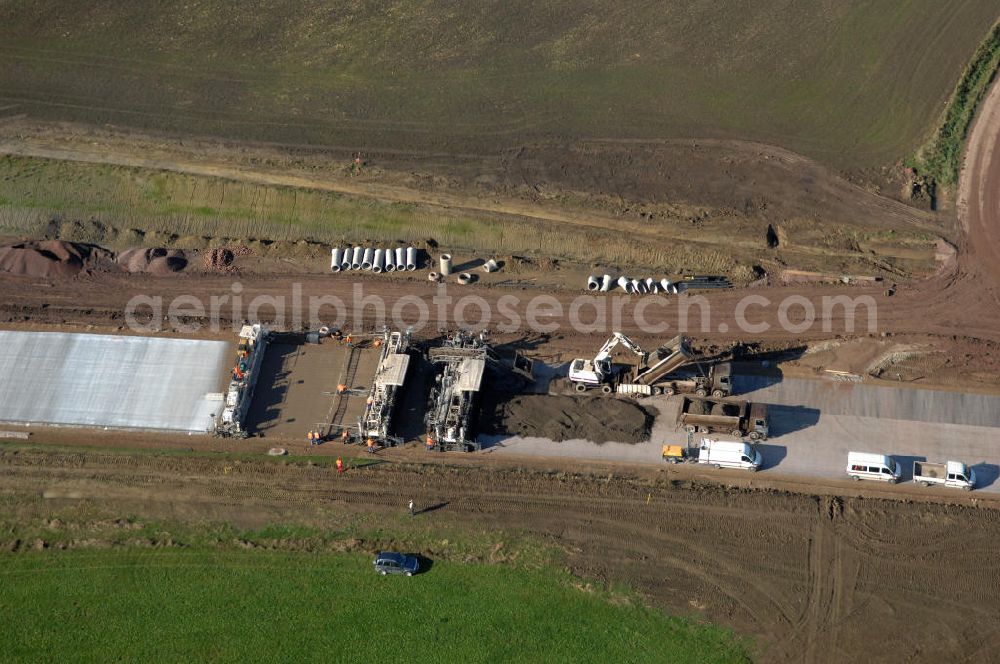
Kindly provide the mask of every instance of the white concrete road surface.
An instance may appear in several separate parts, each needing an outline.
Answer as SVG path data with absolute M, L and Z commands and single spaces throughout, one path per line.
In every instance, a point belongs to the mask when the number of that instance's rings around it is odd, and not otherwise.
M 881 386 L 821 379 L 786 378 L 781 380 L 763 376 L 739 376 L 735 387 L 743 397 L 770 404 L 771 437 L 759 447 L 766 461 L 761 473 L 846 479 L 845 467 L 848 450 L 891 454 L 905 468 L 904 481 L 910 481 L 913 460 L 961 460 L 974 468 L 981 491 L 1000 492 L 1000 396 Z M 643 402 L 657 407 L 662 413 L 657 417 L 650 442 L 633 445 L 614 443 L 597 444 L 579 440 L 556 443 L 548 439 L 496 438 L 485 439 L 490 454 L 521 454 L 660 464 L 661 445 L 666 442 L 686 443 L 686 435 L 673 430 L 678 400 L 659 398 Z
M 213 413 L 217 413 L 223 402 L 208 400 L 205 395 L 218 392 L 232 351 L 231 345 L 224 342 L 184 339 L 45 332 L 0 331 L 0 421 L 24 424 L 51 424 L 73 426 L 150 429 L 204 433 L 213 426 Z

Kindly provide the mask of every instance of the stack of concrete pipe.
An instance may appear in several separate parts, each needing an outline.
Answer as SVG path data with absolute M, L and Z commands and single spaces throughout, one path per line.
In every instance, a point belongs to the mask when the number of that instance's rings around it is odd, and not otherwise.
M 617 287 L 621 289 L 627 294 L 651 294 L 662 293 L 676 294 L 685 289 L 683 284 L 675 284 L 665 278 L 658 281 L 653 278 L 633 279 L 626 276 L 621 276 L 616 279 L 606 274 L 602 276 L 589 276 L 587 282 L 587 291 L 608 292 Z
M 355 270 L 363 270 L 378 273 L 400 271 L 415 271 L 418 267 L 417 249 L 412 247 L 382 248 L 357 246 L 344 248 L 336 247 L 331 250 L 331 271 L 336 272 Z

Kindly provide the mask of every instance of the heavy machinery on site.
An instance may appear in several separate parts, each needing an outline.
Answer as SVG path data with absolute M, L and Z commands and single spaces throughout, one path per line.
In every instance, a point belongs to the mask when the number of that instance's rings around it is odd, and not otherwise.
M 667 444 L 662 446 L 662 458 L 669 463 L 697 463 L 710 465 L 716 468 L 734 468 L 745 469 L 755 473 L 761 466 L 763 461 L 762 453 L 753 445 L 740 441 L 728 441 L 703 438 L 698 446 L 688 446 Z
M 386 330 L 376 340 L 381 347 L 379 360 L 373 382 L 367 398 L 364 414 L 358 419 L 359 441 L 382 446 L 390 446 L 403 442 L 400 438 L 392 435 L 391 428 L 394 411 L 399 394 L 406 380 L 411 358 L 409 351 L 411 339 L 411 329 L 404 332 Z
M 436 369 L 425 421 L 427 434 L 426 443 L 427 450 L 444 451 L 473 451 L 481 449 L 475 431 L 480 393 L 488 367 L 495 373 L 501 372 L 528 380 L 533 380 L 533 361 L 516 353 L 510 363 L 502 361 L 486 340 L 485 334 L 474 335 L 461 330 L 447 338 L 443 344 L 429 349 L 428 358 Z
M 710 363 L 707 370 L 703 368 L 707 361 L 690 349 L 690 340 L 683 336 L 677 336 L 661 346 L 651 355 L 621 332 L 615 332 L 593 359 L 575 358 L 570 366 L 568 378 L 579 393 L 598 387 L 605 395 L 614 393 L 638 396 L 654 396 L 662 394 L 689 393 L 705 396 L 725 397 L 732 393 L 731 363 Z M 638 366 L 626 371 L 617 371 L 612 359 L 612 353 L 620 344 L 641 358 Z
M 688 433 L 717 434 L 729 435 L 739 439 L 747 438 L 754 442 L 767 439 L 769 433 L 768 408 L 766 404 L 754 403 L 744 400 L 685 395 L 682 400 L 676 421 L 678 428 L 683 427 Z
M 243 325 L 239 334 L 240 341 L 238 346 L 236 360 L 232 370 L 231 380 L 225 393 L 219 396 L 225 403 L 218 419 L 214 433 L 219 436 L 241 438 L 247 438 L 246 417 L 250 407 L 266 349 L 272 335 L 268 328 L 260 324 Z

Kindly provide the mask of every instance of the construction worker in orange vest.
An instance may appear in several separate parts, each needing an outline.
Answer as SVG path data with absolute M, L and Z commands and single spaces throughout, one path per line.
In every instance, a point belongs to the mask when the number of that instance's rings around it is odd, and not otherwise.
M 338 474 L 342 474 L 344 471 L 344 464 L 341 458 L 339 456 L 336 461 L 336 466 Z
M 433 439 L 429 434 L 426 439 L 426 447 L 428 451 L 432 450 L 433 449 L 434 441 Z
M 367 440 L 367 450 L 369 454 L 375 454 L 375 442 L 373 438 L 369 437 Z

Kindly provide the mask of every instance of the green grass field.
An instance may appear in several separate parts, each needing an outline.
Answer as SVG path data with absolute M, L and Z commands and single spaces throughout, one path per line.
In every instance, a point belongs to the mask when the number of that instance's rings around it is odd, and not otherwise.
M 102 1 L 4 0 L 0 2 L 0 106 L 4 113 L 122 125 L 288 143 L 356 148 L 433 150 L 437 154 L 490 151 L 538 138 L 660 138 L 702 136 L 736 137 L 772 142 L 843 168 L 878 166 L 910 155 L 931 137 L 961 74 L 998 16 L 995 0 L 954 3 L 925 0 L 805 3 L 792 0 L 752 3 L 556 0 L 544 3 L 514 0 L 378 3 L 292 1 L 250 6 L 230 0 L 172 0 L 134 5 Z
M 668 662 L 700 664 L 749 661 L 745 652 L 727 631 L 697 624 L 574 586 L 567 575 L 476 564 L 435 563 L 427 573 L 410 578 L 377 576 L 368 557 L 356 554 L 310 554 L 246 552 L 102 550 L 0 555 L 0 651 L 5 661 L 160 661 L 557 662 Z

